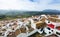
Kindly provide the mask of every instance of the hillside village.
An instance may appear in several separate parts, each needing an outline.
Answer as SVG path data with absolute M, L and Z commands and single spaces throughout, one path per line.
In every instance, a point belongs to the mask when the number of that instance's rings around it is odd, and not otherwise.
M 20 18 L 8 20 L 1 20 L 0 23 L 0 37 L 51 37 L 49 36 L 55 37 L 53 36 L 58 37 L 60 37 L 60 15 L 35 15 L 37 16 L 33 16 L 26 18 Z

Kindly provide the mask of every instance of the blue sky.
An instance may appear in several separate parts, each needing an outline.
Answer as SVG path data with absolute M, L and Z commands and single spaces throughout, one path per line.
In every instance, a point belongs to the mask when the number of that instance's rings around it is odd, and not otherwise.
M 0 0 L 0 9 L 9 10 L 22 10 L 35 11 L 41 11 L 47 9 L 53 9 L 60 10 L 60 0 Z

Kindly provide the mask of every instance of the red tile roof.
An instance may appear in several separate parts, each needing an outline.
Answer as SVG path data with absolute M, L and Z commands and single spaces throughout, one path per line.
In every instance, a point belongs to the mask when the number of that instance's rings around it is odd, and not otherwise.
M 49 25 L 47 26 L 51 28 L 54 29 L 55 25 L 51 24 L 47 24 Z

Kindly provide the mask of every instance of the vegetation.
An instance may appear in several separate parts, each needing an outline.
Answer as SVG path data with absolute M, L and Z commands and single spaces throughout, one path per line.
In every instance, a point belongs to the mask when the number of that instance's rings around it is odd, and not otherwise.
M 18 18 L 29 17 L 33 15 L 35 16 L 36 15 L 46 14 L 47 16 L 48 14 L 51 15 L 55 14 L 53 15 L 60 14 L 60 11 L 56 10 L 49 10 L 37 11 L 25 11 L 13 10 L 0 10 L 0 20 L 5 19 Z

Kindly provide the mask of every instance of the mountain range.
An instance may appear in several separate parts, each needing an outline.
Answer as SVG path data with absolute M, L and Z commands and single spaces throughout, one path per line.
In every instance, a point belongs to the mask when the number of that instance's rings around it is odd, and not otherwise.
M 19 15 L 30 14 L 60 14 L 60 11 L 59 10 L 55 10 L 48 9 L 41 11 L 26 11 L 14 10 L 0 10 L 0 15 Z

